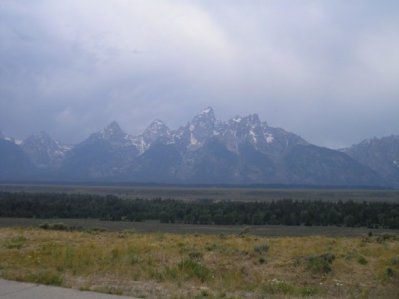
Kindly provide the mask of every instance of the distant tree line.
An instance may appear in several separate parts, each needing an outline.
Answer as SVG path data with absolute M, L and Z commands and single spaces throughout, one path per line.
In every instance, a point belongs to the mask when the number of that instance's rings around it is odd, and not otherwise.
M 226 201 L 214 202 L 210 200 L 187 201 L 156 199 L 149 200 L 143 199 L 122 199 L 115 196 L 102 196 L 89 194 L 41 193 L 19 193 L 0 192 L 0 217 L 51 218 L 94 218 L 106 220 L 142 221 L 147 220 L 158 220 L 165 223 L 232 225 L 240 224 L 251 225 L 291 225 L 324 226 L 330 225 L 339 226 L 360 226 L 372 228 L 382 227 L 386 228 L 399 229 L 399 204 L 383 202 L 323 201 L 300 201 L 288 199 L 264 202 L 246 202 Z

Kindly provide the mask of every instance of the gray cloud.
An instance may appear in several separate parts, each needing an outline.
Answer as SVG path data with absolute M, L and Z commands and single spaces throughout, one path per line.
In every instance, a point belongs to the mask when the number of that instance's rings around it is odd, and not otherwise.
M 240 114 L 257 113 L 272 126 L 279 126 L 299 134 L 310 141 L 320 145 L 335 147 L 346 146 L 368 137 L 399 134 L 397 115 L 399 115 L 399 3 L 385 0 L 383 4 L 372 1 L 198 1 L 80 0 L 52 1 L 2 0 L 0 4 L 0 129 L 7 134 L 21 137 L 46 129 L 54 137 L 71 142 L 78 142 L 113 120 L 118 120 L 127 132 L 138 133 L 155 118 L 164 119 L 172 128 L 183 124 L 206 105 L 214 106 L 218 118 L 225 119 Z

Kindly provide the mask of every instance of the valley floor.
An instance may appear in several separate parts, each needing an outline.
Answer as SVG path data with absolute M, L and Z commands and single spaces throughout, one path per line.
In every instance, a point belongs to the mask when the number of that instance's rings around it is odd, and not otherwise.
M 131 231 L 100 232 L 96 230 L 78 231 L 60 231 L 31 228 L 0 228 L 0 277 L 5 279 L 54 285 L 121 295 L 150 298 L 299 298 L 303 297 L 336 298 L 399 298 L 399 237 L 398 232 L 350 237 L 305 236 L 299 237 L 269 237 L 241 234 L 222 234 L 216 235 L 159 233 L 146 233 Z

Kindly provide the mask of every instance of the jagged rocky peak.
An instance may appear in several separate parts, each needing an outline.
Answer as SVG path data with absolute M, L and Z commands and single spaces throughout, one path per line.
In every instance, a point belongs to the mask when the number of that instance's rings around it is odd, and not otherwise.
M 264 135 L 262 127 L 261 122 L 258 115 L 256 114 L 250 114 L 250 115 L 243 117 L 237 129 L 237 137 L 243 141 L 244 140 L 245 140 L 256 146 L 261 143 L 264 143 Z
M 197 116 L 208 116 L 214 118 L 215 118 L 214 113 L 214 111 L 212 107 L 210 106 L 207 107 L 201 111 L 199 115 Z
M 162 121 L 158 119 L 156 119 L 146 128 L 143 134 L 146 135 L 155 135 L 153 134 L 160 135 L 165 135 L 169 133 L 169 129 L 166 124 Z
M 33 146 L 40 147 L 57 147 L 57 143 L 44 131 L 41 131 L 41 132 L 37 134 L 31 135 L 24 140 L 23 139 L 22 146 L 25 147 L 29 147 Z
M 140 155 L 142 154 L 156 142 L 159 140 L 168 141 L 172 139 L 171 133 L 167 125 L 163 121 L 156 119 L 146 128 L 142 134 L 138 136 L 130 137 L 132 143 L 137 149 Z
M 207 107 L 200 113 L 194 117 L 190 123 L 186 127 L 189 132 L 189 144 L 196 146 L 203 143 L 206 139 L 213 135 L 216 124 L 216 119 L 212 107 Z
M 259 118 L 260 117 L 256 114 L 251 114 L 243 117 L 237 116 L 227 121 L 225 128 L 237 132 L 238 135 L 244 135 L 249 133 L 254 134 L 254 133 L 259 134 L 261 134 L 262 130 L 262 123 Z
M 241 122 L 246 125 L 252 127 L 257 127 L 261 125 L 261 122 L 259 118 L 258 114 L 250 114 L 250 115 L 243 117 Z
M 131 145 L 131 143 L 129 135 L 122 130 L 117 122 L 113 121 L 106 127 L 102 130 L 98 132 L 93 134 L 89 137 L 88 141 L 97 140 L 104 140 L 110 143 L 115 146 L 127 146 Z
M 205 125 L 210 124 L 214 125 L 216 121 L 216 119 L 214 113 L 213 108 L 209 106 L 203 110 L 197 115 L 194 117 L 191 123 L 194 125 Z
M 47 132 L 42 131 L 38 134 L 30 136 L 23 141 L 21 145 L 25 153 L 29 156 L 36 166 L 41 167 L 49 167 L 59 165 L 61 161 L 65 154 L 70 148 L 61 144 L 53 139 Z
M 251 128 L 262 126 L 260 125 L 265 124 L 267 127 L 267 123 L 266 122 L 262 123 L 260 120 L 258 115 L 256 114 L 251 114 L 243 117 L 238 115 L 234 117 L 227 121 L 227 124 L 234 127 L 244 127 Z
M 107 139 L 115 137 L 123 137 L 127 134 L 120 128 L 119 124 L 115 121 L 113 121 L 106 127 L 101 131 L 102 137 L 105 139 Z
M 156 119 L 144 130 L 143 134 L 143 138 L 146 143 L 152 143 L 156 141 L 156 140 L 160 138 L 169 136 L 170 132 L 169 128 L 167 126 L 164 122 L 158 119 Z
M 381 143 L 382 142 L 392 142 L 399 141 L 399 135 L 391 135 L 389 136 L 388 136 L 380 138 L 374 137 L 367 139 L 364 140 L 355 146 L 361 145 L 364 146 L 368 146 L 377 145 Z

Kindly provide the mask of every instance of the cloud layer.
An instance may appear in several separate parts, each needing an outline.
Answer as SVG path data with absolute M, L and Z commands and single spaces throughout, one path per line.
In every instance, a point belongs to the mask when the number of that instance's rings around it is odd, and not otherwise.
M 56 138 L 76 143 L 113 120 L 119 121 L 124 129 L 131 133 L 138 133 L 155 118 L 163 119 L 173 128 L 184 123 L 205 106 L 212 105 L 219 119 L 225 119 L 238 114 L 257 113 L 272 126 L 279 126 L 299 134 L 311 142 L 324 146 L 337 147 L 349 145 L 367 137 L 399 134 L 399 83 L 399 2 L 386 0 L 383 4 L 372 1 L 226 1 L 76 0 L 59 1 L 43 0 L 1 0 L 0 5 L 0 129 L 8 135 L 23 137 L 41 130 L 46 130 Z

